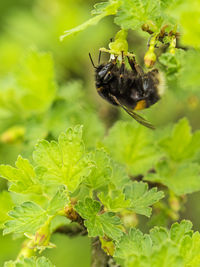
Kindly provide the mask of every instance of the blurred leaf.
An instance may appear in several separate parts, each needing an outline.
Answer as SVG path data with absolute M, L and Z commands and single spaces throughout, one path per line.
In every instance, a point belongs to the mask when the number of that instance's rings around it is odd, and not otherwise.
M 88 93 L 84 89 L 81 82 L 73 80 L 75 81 L 68 82 L 66 86 L 60 88 L 57 101 L 55 102 L 52 108 L 48 113 L 48 124 L 47 126 L 49 130 L 53 135 L 54 139 L 58 137 L 61 131 L 64 131 L 67 127 L 71 127 L 80 124 L 84 125 L 83 139 L 86 146 L 90 148 L 95 146 L 96 142 L 103 137 L 105 129 L 103 124 L 98 117 L 97 111 L 95 109 L 88 100 Z
M 171 163 L 166 161 L 161 161 L 156 165 L 155 169 L 156 173 L 150 173 L 146 176 L 145 176 L 144 180 L 161 183 L 165 185 L 177 195 L 180 195 L 192 193 L 200 190 L 200 165 L 195 163 L 193 163 L 169 164 Z
M 200 58 L 200 50 L 189 49 L 185 54 L 183 59 L 182 62 L 182 68 L 180 73 L 179 82 L 179 90 L 183 90 L 182 89 L 190 93 L 194 91 L 196 95 L 199 91 L 200 78 L 199 76 L 200 68 L 200 64 L 196 64 L 196 59 L 199 58 Z M 192 72 L 190 67 L 190 66 L 192 66 Z
M 125 164 L 128 170 L 131 175 L 135 175 L 143 173 L 152 168 L 159 156 L 155 145 L 153 145 L 153 133 L 148 129 L 141 125 L 137 125 L 133 122 L 126 122 L 118 121 L 110 130 L 108 136 L 105 138 L 104 143 L 107 149 L 110 153 L 113 158 L 118 162 Z
M 52 102 L 55 96 L 56 88 L 54 77 L 53 62 L 50 54 L 45 53 L 41 53 L 34 51 L 30 51 L 28 55 L 22 60 L 21 65 L 15 72 L 1 81 L 1 85 L 2 89 L 0 93 L 0 116 L 8 118 L 14 117 L 18 116 L 18 121 L 20 117 L 23 119 L 34 113 L 39 113 L 43 112 L 48 109 Z
M 8 216 L 8 212 L 12 209 L 13 205 L 13 203 L 10 193 L 6 191 L 2 191 L 1 193 L 0 191 L 0 229 L 4 227 L 4 223 L 11 217 Z
M 94 8 L 91 13 L 93 14 L 91 15 L 96 15 L 100 14 L 104 11 L 106 10 L 106 9 L 109 5 L 110 4 L 109 1 L 107 2 L 101 2 L 94 5 Z
M 84 202 L 80 201 L 78 203 L 75 207 L 76 211 L 85 219 L 84 223 L 87 228 L 89 237 L 102 236 L 106 235 L 112 239 L 117 240 L 121 237 L 122 233 L 122 232 L 119 227 L 120 225 L 120 221 L 119 217 L 115 216 L 115 214 L 110 212 L 101 214 L 99 214 L 101 207 L 100 203 L 97 201 L 93 200 L 90 198 L 86 198 Z
M 163 66 L 163 70 L 168 76 L 168 78 L 174 78 L 174 75 L 178 74 L 183 66 L 183 60 L 186 54 L 186 53 L 184 50 L 180 49 L 176 49 L 176 53 L 175 54 L 169 53 L 171 52 L 162 53 L 160 57 L 159 56 L 159 61 L 162 65 Z
M 193 0 L 189 1 L 183 1 L 183 5 L 176 10 L 176 13 L 178 13 L 180 17 L 180 23 L 182 27 L 182 38 L 181 38 L 184 44 L 198 48 L 200 47 L 200 31 L 199 27 L 200 21 L 200 10 L 199 1 L 197 0 Z M 193 23 L 192 24 L 191 17 L 193 21 Z
M 54 74 L 53 61 L 51 55 L 47 53 L 39 53 L 35 51 L 30 51 L 30 52 L 25 59 L 23 63 L 21 68 L 16 72 L 16 78 L 17 84 L 21 90 L 20 100 L 23 110 L 30 112 L 42 112 L 46 110 L 51 104 L 55 96 L 56 86 L 54 78 Z
M 191 132 L 191 128 L 187 119 L 185 118 L 183 119 L 182 119 L 175 125 L 171 134 L 171 136 L 162 139 L 159 143 L 160 146 L 171 159 L 177 162 L 179 162 L 188 159 L 192 159 L 195 155 L 197 152 L 200 145 L 200 131 L 196 131 L 193 135 Z

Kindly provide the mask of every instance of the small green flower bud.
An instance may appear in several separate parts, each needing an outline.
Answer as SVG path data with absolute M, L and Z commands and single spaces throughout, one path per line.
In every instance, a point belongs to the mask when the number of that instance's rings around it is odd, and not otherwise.
M 23 138 L 25 133 L 25 128 L 21 126 L 14 126 L 10 128 L 6 130 L 6 131 L 1 134 L 0 138 L 1 142 L 5 143 L 10 144 L 16 143 L 22 141 Z
M 146 53 L 144 57 L 145 66 L 148 68 L 154 67 L 152 66 L 155 64 L 156 60 L 156 55 L 152 49 L 149 49 Z

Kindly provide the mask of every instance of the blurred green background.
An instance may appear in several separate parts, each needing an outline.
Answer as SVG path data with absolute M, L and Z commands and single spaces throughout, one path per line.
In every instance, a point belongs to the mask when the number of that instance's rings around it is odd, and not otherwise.
M 65 30 L 75 27 L 89 18 L 95 1 L 89 0 L 17 0 L 0 1 L 0 135 L 0 163 L 13 164 L 19 153 L 29 158 L 37 140 L 43 138 L 56 139 L 60 132 L 75 124 L 84 124 L 84 140 L 89 150 L 105 135 L 109 126 L 120 117 L 126 120 L 130 120 L 127 114 L 121 113 L 98 97 L 95 89 L 93 69 L 89 60 L 88 53 L 92 54 L 95 63 L 97 60 L 99 47 L 106 47 L 119 28 L 113 22 L 112 17 L 106 18 L 95 27 L 91 27 L 77 35 L 66 39 L 60 43 L 59 38 Z M 192 126 L 193 130 L 200 128 L 199 114 L 200 110 L 199 99 L 200 70 L 199 51 L 191 51 L 186 55 L 182 53 L 180 57 L 180 74 L 174 73 L 168 76 L 165 96 L 161 101 L 150 109 L 144 112 L 148 119 L 159 128 L 171 124 L 184 116 L 188 117 Z M 55 233 L 52 242 L 56 244 L 57 248 L 45 252 L 56 266 L 75 267 L 80 266 L 85 267 L 90 266 L 90 240 L 86 237 L 70 238 Z M 5 260 L 15 259 L 20 249 L 22 239 L 13 240 L 11 236 L 0 236 L 0 267 Z M 145 33 L 129 32 L 129 50 L 134 52 L 137 56 L 137 60 L 142 64 L 144 54 L 147 48 L 148 35 Z M 200 194 L 196 193 L 189 197 L 185 210 L 182 214 L 183 218 L 191 219 L 194 225 L 194 229 L 200 230 L 199 204 Z M 30 81 L 25 79 L 30 65 L 36 71 Z M 0 191 L 8 188 L 4 180 L 0 178 Z M 34 85 L 31 92 L 25 93 L 30 83 Z M 109 56 L 103 55 L 103 59 L 107 60 Z M 41 96 L 34 95 L 33 90 Z M 48 80 L 49 85 L 45 87 Z

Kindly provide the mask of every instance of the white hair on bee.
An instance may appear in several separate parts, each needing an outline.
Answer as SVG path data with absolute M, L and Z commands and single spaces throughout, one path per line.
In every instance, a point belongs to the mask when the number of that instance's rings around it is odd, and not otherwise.
M 121 63 L 122 59 L 122 55 L 119 55 L 118 58 L 118 59 Z
M 166 87 L 166 81 L 164 73 L 159 71 L 158 80 L 159 80 L 159 84 L 157 90 L 159 95 L 162 96 L 164 94 Z
M 110 54 L 110 60 L 114 60 L 115 59 L 115 55 L 114 54 Z

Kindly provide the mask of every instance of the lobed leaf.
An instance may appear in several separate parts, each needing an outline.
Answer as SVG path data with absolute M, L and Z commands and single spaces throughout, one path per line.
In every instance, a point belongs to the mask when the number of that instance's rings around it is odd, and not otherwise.
M 39 141 L 33 154 L 34 161 L 42 168 L 43 172 L 43 179 L 46 181 L 55 182 L 53 183 L 66 185 L 67 189 L 72 192 L 76 190 L 81 181 L 90 174 L 91 168 L 93 166 L 92 162 L 89 157 L 89 155 L 85 152 L 85 148 L 82 139 L 82 126 L 78 126 L 73 128 L 69 128 L 65 133 L 61 133 L 58 139 L 58 142 L 53 141 L 49 142 L 44 140 L 43 141 Z
M 56 267 L 50 261 L 50 260 L 43 256 L 44 257 L 41 257 L 21 258 L 19 260 L 6 262 L 4 263 L 4 267 Z
M 50 215 L 54 215 L 59 211 L 63 209 L 69 202 L 69 199 L 67 195 L 67 192 L 64 186 L 60 186 L 57 191 L 53 198 L 50 201 L 47 207 L 47 213 Z
M 157 182 L 162 184 L 165 185 L 177 195 L 180 195 L 192 193 L 200 190 L 200 165 L 196 163 L 189 163 L 173 164 L 165 160 L 164 160 L 160 162 L 159 161 L 155 168 L 156 173 L 150 173 L 143 179 L 145 180 L 153 182 Z
M 197 152 L 200 145 L 200 131 L 196 131 L 193 135 L 191 132 L 191 128 L 187 119 L 185 118 L 179 121 L 174 127 L 171 136 L 161 139 L 159 143 L 160 146 L 172 160 L 179 162 L 188 159 L 193 158 Z
M 79 201 L 77 205 L 75 207 L 76 211 L 81 215 L 81 217 L 85 219 L 84 223 L 87 228 L 89 237 L 101 236 L 105 235 L 114 240 L 118 240 L 121 236 L 122 232 L 120 228 L 120 219 L 114 213 L 108 212 L 101 214 L 100 213 L 101 206 L 99 202 L 91 199 L 92 198 L 86 198 L 84 202 L 83 201 Z
M 95 14 L 96 16 L 88 20 L 82 24 L 70 30 L 65 31 L 65 34 L 60 37 L 61 42 L 65 37 L 66 37 L 72 34 L 75 34 L 85 29 L 89 26 L 97 24 L 101 19 L 105 17 L 110 15 L 114 15 L 117 11 L 121 3 L 121 1 L 117 0 L 110 0 L 107 2 L 97 3 L 94 7 L 94 11 L 93 9 L 92 14 Z
M 110 182 L 111 174 L 112 176 L 112 171 L 110 165 L 110 159 L 105 151 L 101 149 L 102 150 L 97 150 L 92 154 L 92 158 L 95 163 L 95 165 L 92 169 L 89 175 L 84 181 L 84 182 L 86 185 L 94 190 L 106 185 Z
M 154 140 L 153 139 L 153 133 L 143 126 L 134 124 L 133 122 L 126 122 L 118 121 L 110 130 L 108 135 L 104 141 L 105 146 L 110 153 L 113 158 L 118 162 L 126 165 L 128 171 L 131 175 L 135 175 L 144 173 L 153 167 L 155 163 L 158 159 L 160 155 L 157 150 L 155 145 L 153 145 Z
M 136 182 L 136 181 L 131 184 L 127 185 L 125 189 L 125 193 L 126 199 L 130 200 L 130 204 L 129 208 L 138 214 L 141 214 L 150 217 L 152 209 L 150 206 L 157 202 L 164 197 L 164 193 L 161 191 L 157 192 L 157 188 L 153 188 L 149 190 L 148 189 L 148 184 L 146 183 L 140 182 Z
M 36 176 L 35 172 L 33 167 L 27 159 L 24 159 L 20 156 L 19 155 L 15 164 L 16 168 L 13 167 L 8 165 L 0 165 L 0 176 L 8 180 L 11 184 L 9 188 L 10 191 L 14 191 L 14 192 L 26 194 L 30 193 L 41 194 L 42 191 L 40 183 Z
M 124 234 L 120 241 L 117 243 L 117 247 L 114 256 L 119 263 L 121 267 L 130 266 L 147 267 L 181 266 L 198 266 L 200 258 L 198 249 L 196 249 L 195 244 L 199 249 L 200 243 L 199 233 L 197 232 L 193 234 L 191 230 L 192 224 L 188 221 L 183 220 L 180 224 L 177 223 L 173 224 L 170 230 L 160 227 L 154 227 L 150 232 L 150 234 L 143 234 L 140 230 L 133 228 L 130 231 L 128 235 Z
M 119 190 L 110 190 L 106 193 L 107 192 L 101 192 L 98 196 L 101 202 L 104 206 L 106 210 L 114 212 L 119 212 L 125 209 L 130 207 L 130 199 L 126 200 L 125 198 L 125 194 L 121 193 L 123 192 Z
M 6 234 L 14 233 L 19 234 L 29 233 L 34 234 L 38 228 L 44 224 L 48 217 L 44 209 L 43 209 L 38 205 L 36 203 L 32 202 L 28 201 L 30 202 L 25 202 L 18 206 L 15 206 L 13 210 L 9 212 L 9 216 L 13 219 L 5 223 L 5 228 L 3 232 L 4 236 Z

